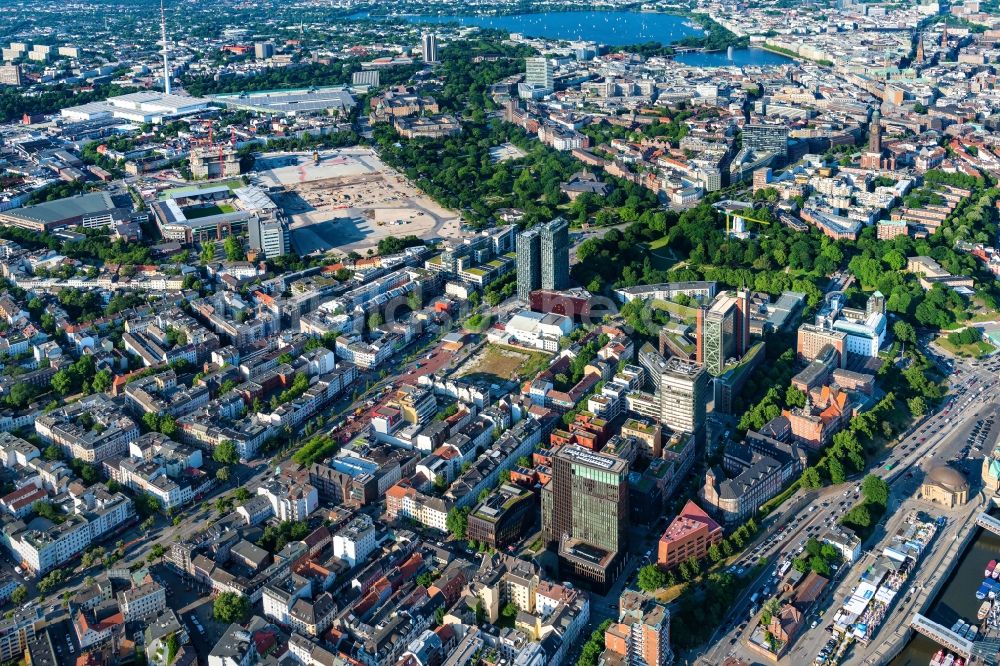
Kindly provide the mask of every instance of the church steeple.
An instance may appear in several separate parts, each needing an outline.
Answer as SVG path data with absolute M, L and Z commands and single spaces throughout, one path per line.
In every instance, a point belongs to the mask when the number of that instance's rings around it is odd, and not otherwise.
M 916 62 L 923 65 L 925 58 L 923 35 L 921 34 L 918 38 L 918 42 L 916 52 Z
M 872 116 L 869 132 L 870 132 L 869 151 L 872 153 L 876 153 L 881 154 L 882 150 L 881 139 L 881 117 L 879 109 L 876 107 Z

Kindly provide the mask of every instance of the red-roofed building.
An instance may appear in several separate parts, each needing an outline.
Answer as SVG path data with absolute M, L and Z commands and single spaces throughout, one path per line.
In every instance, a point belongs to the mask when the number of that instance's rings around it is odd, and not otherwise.
M 418 553 L 414 553 L 405 561 L 399 565 L 398 572 L 396 575 L 390 574 L 389 576 L 393 583 L 394 588 L 398 588 L 402 586 L 402 582 L 409 580 L 415 577 L 423 564 L 423 557 Z
M 278 643 L 278 638 L 274 631 L 268 630 L 255 631 L 252 637 L 258 655 L 266 655 L 270 653 Z
M 668 527 L 659 540 L 657 562 L 659 566 L 670 569 L 693 557 L 700 559 L 706 556 L 711 545 L 722 540 L 724 530 L 706 512 L 690 499 Z
M 48 495 L 46 491 L 37 487 L 33 484 L 29 484 L 4 496 L 0 501 L 0 506 L 8 513 L 18 518 L 22 518 L 31 512 L 34 502 L 46 499 Z
M 77 611 L 73 624 L 78 641 L 82 650 L 83 649 L 112 640 L 115 636 L 124 632 L 124 615 L 120 612 L 109 612 L 115 609 L 112 604 L 91 609 L 82 609 Z

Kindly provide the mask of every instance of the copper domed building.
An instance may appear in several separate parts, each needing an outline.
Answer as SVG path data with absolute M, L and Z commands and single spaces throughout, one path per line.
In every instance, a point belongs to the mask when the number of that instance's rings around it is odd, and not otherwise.
M 964 476 L 952 467 L 945 465 L 940 465 L 932 468 L 928 473 L 920 488 L 920 494 L 923 499 L 937 503 L 949 508 L 953 508 L 965 504 L 968 500 L 970 485 Z

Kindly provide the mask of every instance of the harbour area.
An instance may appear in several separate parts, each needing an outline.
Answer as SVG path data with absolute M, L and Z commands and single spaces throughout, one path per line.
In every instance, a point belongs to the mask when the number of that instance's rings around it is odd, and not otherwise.
M 889 518 L 868 541 L 836 583 L 821 621 L 807 630 L 781 663 L 825 665 L 842 664 L 873 666 L 943 666 L 951 658 L 949 666 L 976 664 L 996 664 L 1000 641 L 997 617 L 1000 610 L 988 594 L 1000 595 L 1000 586 L 991 575 L 1000 565 L 1000 520 L 993 518 L 995 489 L 982 481 L 983 459 L 973 455 L 972 446 L 981 440 L 993 443 L 996 429 L 996 406 L 992 404 L 973 412 L 970 424 L 944 436 L 935 454 L 917 448 L 918 461 L 881 470 L 890 487 Z M 992 601 L 983 620 L 977 620 L 984 601 Z M 946 488 L 949 500 L 933 494 L 933 488 Z M 989 576 L 985 576 L 990 560 L 996 560 Z M 977 599 L 977 593 L 985 583 L 984 599 Z
M 976 663 L 997 664 L 997 650 L 1000 644 L 1000 576 L 998 560 L 1000 556 L 1000 534 L 976 525 L 958 545 L 959 555 L 951 561 L 958 562 L 943 572 L 946 576 L 938 593 L 924 611 L 923 616 L 932 623 L 968 640 L 972 659 L 942 645 L 938 641 L 918 631 L 911 631 L 909 637 L 890 661 L 877 661 L 869 663 L 887 663 L 893 666 L 956 666 Z

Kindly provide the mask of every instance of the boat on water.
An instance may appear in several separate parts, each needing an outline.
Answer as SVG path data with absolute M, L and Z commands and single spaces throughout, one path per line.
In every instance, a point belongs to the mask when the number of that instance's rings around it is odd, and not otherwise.
M 977 618 L 980 622 L 986 619 L 991 611 L 992 605 L 989 601 L 984 601 L 982 605 L 980 606 L 977 614 Z
M 964 658 L 960 657 L 961 656 L 956 656 L 953 666 L 964 666 L 965 664 Z
M 977 636 L 979 631 L 979 627 L 975 625 L 972 625 L 967 633 L 966 637 L 971 641 L 975 640 Z
M 983 580 L 983 582 L 976 592 L 976 598 L 980 600 L 988 598 L 992 600 L 1000 590 L 1000 581 L 988 577 Z
M 950 653 L 946 655 L 946 656 L 943 662 L 942 661 L 942 666 L 954 666 L 955 659 L 955 655 Z
M 946 654 L 944 650 L 939 650 L 931 659 L 928 666 L 941 666 L 943 665 Z
M 996 567 L 995 566 L 990 576 L 993 580 L 1000 579 L 1000 563 L 998 563 Z
M 960 628 L 963 623 L 962 619 L 958 619 L 951 627 L 951 631 L 955 633 L 958 633 Z
M 990 560 L 986 566 L 985 572 L 985 576 L 991 576 L 996 568 L 997 564 L 997 560 Z

